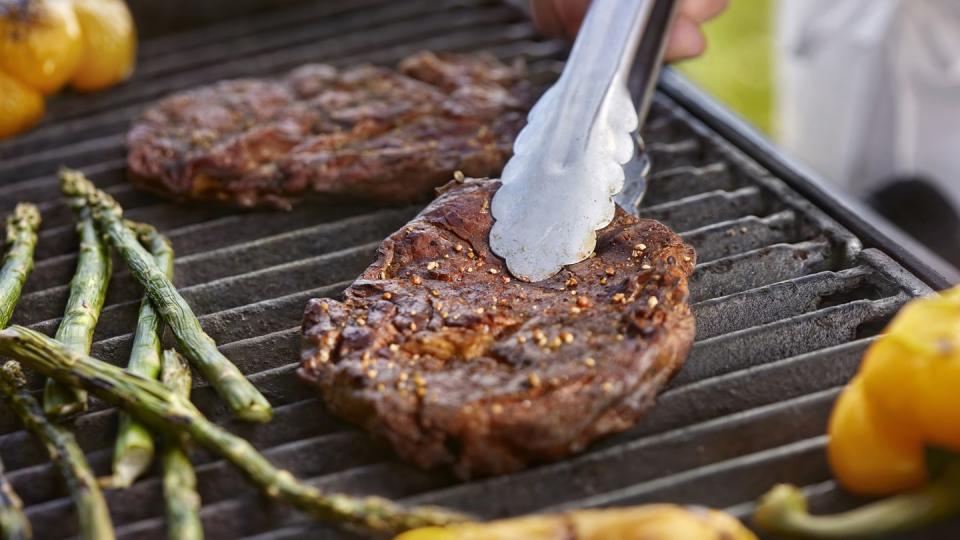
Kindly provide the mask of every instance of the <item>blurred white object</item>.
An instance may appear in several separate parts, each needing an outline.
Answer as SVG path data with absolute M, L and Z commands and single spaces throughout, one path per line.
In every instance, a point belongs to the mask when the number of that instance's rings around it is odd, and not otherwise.
M 856 195 L 863 196 L 894 175 L 918 175 L 931 179 L 960 208 L 960 0 L 780 0 L 777 20 L 778 124 L 781 143 L 788 151 Z

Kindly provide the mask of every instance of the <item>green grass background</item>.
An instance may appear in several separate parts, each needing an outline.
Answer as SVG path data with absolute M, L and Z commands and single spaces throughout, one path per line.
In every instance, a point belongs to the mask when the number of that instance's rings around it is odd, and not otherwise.
M 728 8 L 722 15 L 705 25 L 704 29 L 708 44 L 706 53 L 699 58 L 678 63 L 676 67 L 709 92 L 751 122 L 768 135 L 775 136 L 776 132 L 772 113 L 774 104 L 773 65 L 773 0 L 730 0 Z

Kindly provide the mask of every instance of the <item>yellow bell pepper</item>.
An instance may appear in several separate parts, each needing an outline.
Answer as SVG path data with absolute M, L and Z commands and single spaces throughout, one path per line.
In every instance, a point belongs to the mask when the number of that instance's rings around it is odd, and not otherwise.
M 670 540 L 676 539 L 693 540 L 756 540 L 755 535 L 734 518 L 722 512 L 703 508 L 687 508 L 667 503 L 634 507 L 596 510 L 580 510 L 559 514 L 543 514 L 483 523 L 466 523 L 447 526 L 416 529 L 399 535 L 395 540 Z
M 827 453 L 831 469 L 841 485 L 853 493 L 870 496 L 899 494 L 853 511 L 832 516 L 808 516 L 802 492 L 791 486 L 777 486 L 764 499 L 755 516 L 758 525 L 771 531 L 812 538 L 857 538 L 909 529 L 960 512 L 960 457 L 954 454 L 960 452 L 960 286 L 940 294 L 914 300 L 903 307 L 885 331 L 866 352 L 858 373 L 840 395 L 829 420 Z M 948 452 L 947 465 L 940 470 L 927 461 L 930 448 Z
M 78 67 L 70 81 L 71 86 L 77 91 L 95 91 L 114 85 L 128 78 L 134 69 L 136 57 L 136 31 L 129 10 L 123 0 L 74 0 L 74 6 L 82 30 L 83 46 L 83 53 Z
M 15 134 L 29 128 L 39 120 L 44 110 L 44 100 L 41 94 L 0 71 L 0 138 Z
M 123 0 L 30 0 L 0 2 L 0 89 L 0 137 L 8 136 L 30 128 L 43 114 L 43 96 L 56 92 L 69 82 L 77 90 L 84 91 L 100 89 L 124 80 L 133 70 L 136 48 L 136 36 L 131 15 Z
M 48 95 L 60 89 L 75 72 L 82 54 L 81 29 L 71 0 L 44 0 L 23 3 L 21 7 L 13 7 L 0 21 L 0 70 L 41 94 Z
M 960 452 L 960 302 L 960 287 L 939 295 L 915 300 L 903 307 L 881 337 L 867 350 L 858 375 L 836 404 L 828 428 L 829 439 L 828 454 L 832 470 L 843 486 L 854 493 L 870 495 L 883 495 L 918 487 L 927 482 L 926 448 L 930 446 Z

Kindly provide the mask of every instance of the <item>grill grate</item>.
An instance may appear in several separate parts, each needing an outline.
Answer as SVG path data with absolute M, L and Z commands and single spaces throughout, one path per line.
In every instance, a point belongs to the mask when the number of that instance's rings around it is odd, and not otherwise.
M 7 212 L 21 199 L 41 202 L 44 218 L 37 264 L 14 320 L 52 334 L 61 312 L 76 258 L 72 216 L 60 201 L 54 174 L 60 164 L 83 168 L 126 207 L 131 218 L 155 224 L 171 237 L 177 250 L 176 282 L 212 337 L 276 406 L 276 418 L 266 426 L 235 423 L 203 382 L 193 396 L 203 412 L 255 443 L 273 462 L 322 487 L 456 506 L 491 518 L 539 509 L 661 501 L 695 502 L 749 512 L 749 502 L 777 480 L 807 485 L 819 507 L 839 508 L 851 503 L 831 484 L 823 452 L 825 419 L 840 387 L 851 376 L 866 345 L 902 303 L 930 289 L 878 250 L 861 248 L 859 240 L 661 94 L 656 97 L 645 135 L 654 165 L 642 214 L 667 222 L 696 247 L 701 261 L 690 284 L 699 333 L 689 360 L 646 420 L 631 430 L 600 442 L 584 455 L 514 475 L 462 484 L 444 473 L 426 473 L 396 462 L 385 448 L 326 415 L 316 394 L 294 377 L 301 309 L 309 297 L 335 295 L 370 262 L 377 242 L 413 216 L 417 208 L 379 209 L 363 206 L 301 207 L 287 214 L 175 206 L 132 189 L 124 178 L 122 136 L 129 122 L 148 102 L 169 92 L 229 77 L 276 74 L 308 61 L 393 63 L 418 49 L 488 50 L 503 58 L 526 57 L 535 78 L 554 77 L 565 46 L 538 38 L 521 13 L 489 0 L 365 0 L 346 3 L 310 3 L 144 42 L 135 79 L 120 88 L 90 97 L 65 96 L 51 103 L 47 119 L 34 131 L 0 144 L 0 211 Z M 344 533 L 310 522 L 289 509 L 266 504 L 229 466 L 199 451 L 195 456 L 208 538 L 262 538 L 345 537 Z M 0 410 L 0 452 L 39 538 L 69 537 L 77 533 L 73 509 L 41 449 L 5 408 Z M 119 269 L 107 297 L 108 304 L 96 333 L 94 355 L 118 365 L 126 362 L 140 291 L 128 274 Z M 161 493 L 156 475 L 124 491 L 106 493 L 120 538 L 164 538 Z M 97 473 L 107 473 L 116 425 L 116 412 L 93 400 L 90 410 L 72 424 Z

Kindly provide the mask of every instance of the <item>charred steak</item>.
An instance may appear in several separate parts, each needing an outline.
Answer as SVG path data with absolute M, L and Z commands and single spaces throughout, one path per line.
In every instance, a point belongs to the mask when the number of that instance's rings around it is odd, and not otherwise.
M 421 52 L 402 61 L 397 70 L 365 65 L 340 71 L 328 65 L 306 65 L 276 80 L 247 79 L 225 81 L 170 96 L 146 110 L 128 133 L 128 169 L 136 186 L 179 199 L 213 199 L 248 207 L 265 205 L 285 208 L 307 195 L 398 203 L 428 198 L 436 187 L 449 179 L 456 169 L 477 176 L 497 174 L 511 152 L 513 139 L 523 124 L 531 96 L 522 65 L 507 66 L 488 55 L 461 55 Z
M 311 299 L 304 313 L 301 377 L 318 385 L 331 411 L 387 439 L 402 457 L 423 467 L 450 465 L 462 477 L 508 473 L 534 462 L 555 460 L 584 448 L 593 439 L 631 427 L 653 403 L 658 391 L 683 362 L 694 338 L 694 321 L 687 303 L 687 280 L 694 266 L 694 251 L 660 222 L 635 218 L 618 209 L 614 222 L 599 232 L 595 257 L 563 269 L 556 277 L 533 284 L 509 278 L 502 261 L 490 252 L 487 237 L 492 224 L 488 202 L 500 183 L 495 180 L 469 180 L 453 183 L 413 221 L 381 243 L 377 260 L 344 292 L 344 300 Z

